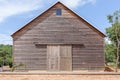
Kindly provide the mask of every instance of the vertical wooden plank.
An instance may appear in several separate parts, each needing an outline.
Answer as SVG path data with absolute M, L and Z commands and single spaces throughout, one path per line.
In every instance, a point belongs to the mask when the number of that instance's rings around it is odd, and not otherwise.
M 60 46 L 60 70 L 63 71 L 71 71 L 72 69 L 72 49 L 71 45 L 64 45 Z
M 50 45 L 52 46 L 47 46 L 47 51 L 48 55 L 47 53 L 48 58 L 47 56 L 48 61 L 47 59 L 48 63 L 48 70 L 51 71 L 60 71 L 58 70 L 63 71 L 71 71 L 72 69 L 72 46 L 70 45 Z
M 47 46 L 47 55 L 48 67 L 48 71 L 55 71 L 59 70 L 59 46 L 55 45 L 57 46 Z

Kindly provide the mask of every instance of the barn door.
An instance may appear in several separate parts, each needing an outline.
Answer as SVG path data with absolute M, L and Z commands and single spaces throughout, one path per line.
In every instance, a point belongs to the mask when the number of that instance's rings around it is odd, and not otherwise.
M 71 45 L 64 45 L 60 46 L 60 70 L 63 71 L 71 71 L 72 69 L 72 49 Z
M 60 71 L 58 70 L 63 71 L 71 71 L 72 69 L 72 49 L 71 45 L 51 45 L 49 46 L 48 44 L 47 49 L 47 57 L 48 61 L 47 59 L 48 63 L 48 70 L 51 71 Z
M 47 59 L 48 63 L 48 70 L 51 71 L 55 71 L 59 70 L 59 60 L 60 56 L 59 58 L 60 54 L 59 51 L 60 53 L 59 48 L 59 46 L 58 45 L 54 46 L 56 45 L 52 46 L 47 46 L 47 57 L 48 61 Z

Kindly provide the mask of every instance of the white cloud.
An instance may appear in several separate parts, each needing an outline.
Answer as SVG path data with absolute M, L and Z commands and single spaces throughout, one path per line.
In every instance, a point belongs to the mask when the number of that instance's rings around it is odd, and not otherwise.
M 62 2 L 69 7 L 74 8 L 79 7 L 77 6 L 82 6 L 88 3 L 92 3 L 93 4 L 97 1 L 95 0 L 58 0 Z
M 4 21 L 5 19 L 13 15 L 19 14 L 27 12 L 34 10 L 36 10 L 40 8 L 46 7 L 48 5 L 57 1 L 61 1 L 62 2 L 66 5 L 71 8 L 75 8 L 79 6 L 82 6 L 88 3 L 93 3 L 97 0 L 46 0 L 48 1 L 42 0 L 0 0 L 0 22 Z
M 41 0 L 0 0 L 0 22 L 5 21 L 3 20 L 10 16 L 23 13 L 26 12 L 27 12 L 38 9 L 39 8 L 43 6 L 38 4 L 42 4 L 43 1 Z
M 0 34 L 0 44 L 12 44 L 12 37 L 11 39 L 10 35 L 2 34 Z

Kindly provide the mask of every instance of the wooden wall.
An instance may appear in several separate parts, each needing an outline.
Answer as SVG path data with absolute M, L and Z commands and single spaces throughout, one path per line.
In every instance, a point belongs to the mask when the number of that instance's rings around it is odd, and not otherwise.
M 73 46 L 73 54 L 72 52 L 73 58 L 73 70 L 79 70 L 80 68 L 97 67 L 103 67 L 104 63 L 104 47 L 103 43 L 104 43 L 103 37 L 102 37 L 95 31 L 89 27 L 87 26 L 91 26 L 82 21 L 67 9 L 64 7 L 60 5 L 56 5 L 56 6 L 43 15 L 39 18 L 37 19 L 29 25 L 28 26 L 30 27 L 25 28 L 15 36 L 14 37 L 14 48 L 13 53 L 14 59 L 14 63 L 19 64 L 19 63 L 23 63 L 26 65 L 26 69 L 33 70 L 46 70 L 46 55 L 47 51 L 46 46 L 40 47 L 40 46 L 35 44 L 35 43 L 46 44 L 81 44 L 84 46 Z M 62 16 L 57 16 L 55 12 L 55 11 L 57 7 L 61 7 L 62 11 Z
M 23 44 L 15 45 L 14 48 L 15 48 L 14 51 L 14 63 L 18 65 L 22 63 L 23 65 L 24 63 L 24 66 L 18 67 L 17 66 L 17 70 L 46 70 L 47 69 L 46 64 L 47 66 L 46 61 L 47 59 L 46 54 L 47 56 L 46 52 L 47 54 L 47 49 L 46 45 L 38 46 L 40 45 L 35 46 L 35 45 L 29 43 L 29 45 Z
M 85 70 L 83 69 L 92 70 L 90 69 L 97 70 L 105 68 L 104 67 L 104 54 L 102 53 L 104 53 L 103 49 L 103 45 L 101 44 L 99 45 L 93 45 L 95 46 L 91 45 L 83 45 L 85 46 L 77 45 L 73 45 L 73 47 L 72 52 L 73 50 L 72 54 L 73 52 L 72 56 L 73 64 L 72 63 L 73 70 L 82 70 L 80 69 Z

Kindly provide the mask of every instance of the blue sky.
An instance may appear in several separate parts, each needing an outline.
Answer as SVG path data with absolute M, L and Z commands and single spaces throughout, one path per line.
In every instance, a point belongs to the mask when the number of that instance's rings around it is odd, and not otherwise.
M 105 33 L 105 29 L 110 26 L 106 17 L 107 15 L 111 14 L 115 11 L 119 9 L 120 9 L 120 0 L 0 0 L 0 44 L 12 44 L 12 39 L 10 35 L 22 27 L 33 19 L 46 10 L 58 1 L 60 1 L 66 5 L 68 7 L 87 21 L 98 29 L 102 32 Z

